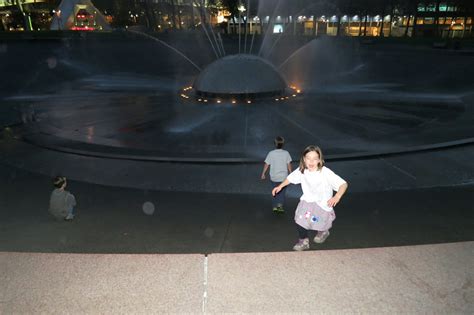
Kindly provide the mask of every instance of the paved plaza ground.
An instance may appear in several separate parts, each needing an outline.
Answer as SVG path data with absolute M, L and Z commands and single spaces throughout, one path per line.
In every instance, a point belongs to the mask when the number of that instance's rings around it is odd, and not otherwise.
M 277 215 L 271 212 L 270 194 L 228 194 L 197 192 L 167 192 L 113 187 L 70 181 L 69 188 L 76 196 L 78 202 L 76 219 L 71 222 L 56 222 L 48 216 L 47 210 L 51 185 L 50 178 L 21 171 L 12 172 L 2 165 L 0 251 L 66 253 L 145 253 L 149 254 L 178 253 L 194 253 L 207 254 L 214 253 L 290 251 L 297 238 L 296 229 L 293 217 L 297 202 L 297 198 L 291 198 L 287 201 L 285 214 Z M 329 239 L 325 244 L 313 246 L 313 250 L 415 245 L 474 240 L 474 214 L 472 207 L 473 185 L 454 187 L 441 187 L 379 192 L 349 192 L 336 210 L 337 217 Z M 147 202 L 154 210 L 153 214 L 146 210 Z

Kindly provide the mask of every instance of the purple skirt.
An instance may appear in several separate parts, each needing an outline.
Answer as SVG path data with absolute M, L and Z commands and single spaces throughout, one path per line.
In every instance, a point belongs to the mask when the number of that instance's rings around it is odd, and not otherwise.
M 332 223 L 336 218 L 334 210 L 328 212 L 324 210 L 315 202 L 307 202 L 301 199 L 296 210 L 294 219 L 297 224 L 304 228 L 308 230 L 324 231 L 328 230 L 332 227 Z

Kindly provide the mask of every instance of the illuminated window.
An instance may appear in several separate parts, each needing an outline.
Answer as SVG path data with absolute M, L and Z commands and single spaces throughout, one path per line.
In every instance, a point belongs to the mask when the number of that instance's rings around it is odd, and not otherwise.
M 440 3 L 439 7 L 439 11 L 442 12 L 446 12 L 447 10 L 447 3 Z
M 281 24 L 275 24 L 273 28 L 273 33 L 283 33 L 283 25 Z
M 432 17 L 426 17 L 425 19 L 424 17 L 424 21 L 423 24 L 434 24 L 434 18 Z
M 436 10 L 436 5 L 435 3 L 431 3 L 426 6 L 426 11 L 429 12 L 435 12 Z

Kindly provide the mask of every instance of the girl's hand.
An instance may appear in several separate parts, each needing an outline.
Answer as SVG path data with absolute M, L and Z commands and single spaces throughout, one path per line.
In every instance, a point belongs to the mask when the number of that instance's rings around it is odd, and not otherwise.
M 272 191 L 272 196 L 274 196 L 280 192 L 282 188 L 279 186 L 275 187 Z
M 262 174 L 261 176 L 261 180 L 265 180 L 266 177 L 265 174 Z
M 333 196 L 332 198 L 328 200 L 327 205 L 332 208 L 333 207 L 334 207 L 339 203 L 340 199 L 341 198 L 337 196 Z

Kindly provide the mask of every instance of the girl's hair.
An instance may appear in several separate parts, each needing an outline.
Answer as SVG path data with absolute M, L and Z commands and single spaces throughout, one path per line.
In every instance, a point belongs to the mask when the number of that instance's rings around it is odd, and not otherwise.
M 274 141 L 275 145 L 275 146 L 277 149 L 281 149 L 283 146 L 285 141 L 283 137 L 279 136 L 277 136 Z
M 53 183 L 54 187 L 59 188 L 61 188 L 64 184 L 66 181 L 66 177 L 61 176 L 57 176 L 53 179 Z
M 304 157 L 305 157 L 307 153 L 312 152 L 316 152 L 319 156 L 320 161 L 318 164 L 318 170 L 321 170 L 325 163 L 322 151 L 318 146 L 310 145 L 305 148 L 300 158 L 299 167 L 300 172 L 303 173 L 306 168 L 304 161 Z

